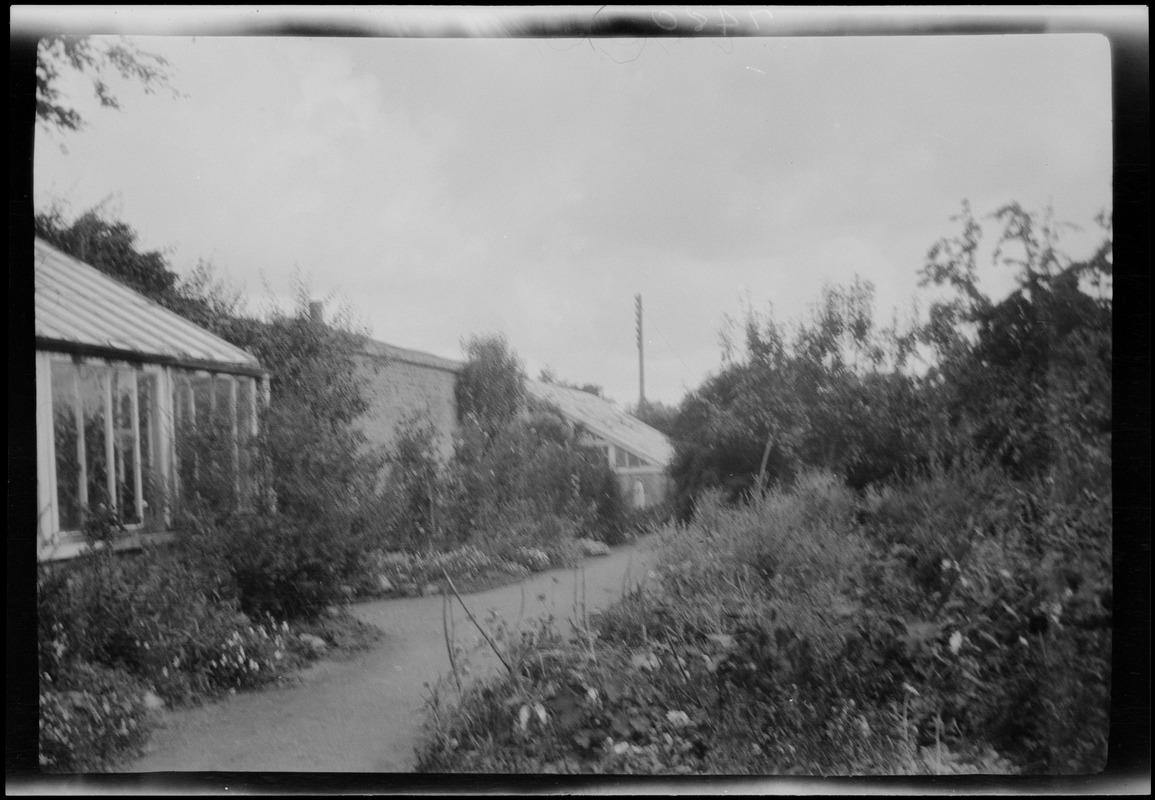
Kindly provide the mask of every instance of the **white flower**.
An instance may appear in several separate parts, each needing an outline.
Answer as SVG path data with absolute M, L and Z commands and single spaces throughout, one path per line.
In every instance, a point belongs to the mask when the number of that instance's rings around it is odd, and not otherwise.
M 949 642 L 952 654 L 957 654 L 962 646 L 963 640 L 963 636 L 961 632 L 956 630 L 951 636 Z
M 690 720 L 688 716 L 685 712 L 678 710 L 668 711 L 666 716 L 669 722 L 677 727 L 682 727 L 690 724 Z
M 624 754 L 629 751 L 630 747 L 629 742 L 621 742 L 613 745 L 613 752 L 618 755 Z

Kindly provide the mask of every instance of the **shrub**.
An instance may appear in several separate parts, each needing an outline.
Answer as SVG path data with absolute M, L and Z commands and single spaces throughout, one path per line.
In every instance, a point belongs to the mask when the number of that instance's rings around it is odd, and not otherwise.
M 477 770 L 703 772 L 806 774 L 1025 772 L 1043 774 L 1095 772 L 1105 762 L 1110 692 L 1110 514 L 1108 497 L 1086 494 L 1073 502 L 1058 502 L 1048 484 L 1015 484 L 993 471 L 958 468 L 868 492 L 861 501 L 828 474 L 802 474 L 791 491 L 774 490 L 745 506 L 728 507 L 719 492 L 700 495 L 693 524 L 662 530 L 657 584 L 630 595 L 595 620 L 597 650 L 530 652 L 524 663 L 538 665 L 521 678 L 467 693 L 461 715 L 442 715 L 421 756 L 427 768 Z M 678 730 L 662 729 L 665 710 L 685 715 Z M 547 719 L 539 727 L 538 703 Z
M 538 514 L 530 503 L 518 503 L 491 510 L 484 517 L 475 538 L 481 547 L 508 561 L 519 563 L 536 571 L 543 569 L 574 566 L 581 559 L 580 547 L 577 542 L 581 529 L 579 523 L 565 517 L 550 513 Z
M 510 424 L 525 407 L 526 397 L 524 364 L 511 349 L 503 335 L 473 336 L 464 344 L 467 359 L 455 385 L 458 412 L 462 420 L 472 419 L 487 437 L 491 437 Z
M 397 426 L 394 441 L 386 454 L 388 476 L 382 489 L 373 501 L 376 507 L 376 545 L 389 549 L 425 549 L 456 539 L 452 511 L 446 507 L 451 503 L 449 477 L 439 459 L 436 443 L 438 433 L 425 414 L 408 416 Z
M 39 763 L 44 770 L 52 772 L 83 772 L 109 769 L 141 744 L 147 733 L 147 716 L 143 701 L 145 689 L 141 683 L 124 671 L 78 661 L 53 677 L 46 672 L 40 672 Z
M 254 624 L 227 592 L 228 588 L 217 574 L 198 568 L 182 558 L 179 552 L 148 550 L 138 556 L 91 553 L 70 564 L 43 568 L 38 588 L 40 668 L 53 681 L 76 663 L 92 663 L 125 669 L 170 703 L 194 702 L 228 688 L 244 688 L 274 677 L 280 671 L 285 651 L 284 636 L 267 625 Z M 222 668 L 237 638 L 246 645 L 246 668 L 234 673 Z
M 1072 502 L 1058 501 L 1045 484 L 1016 484 L 991 471 L 956 470 L 882 492 L 867 499 L 866 524 L 883 548 L 871 566 L 866 599 L 873 607 L 898 611 L 908 620 L 899 634 L 900 647 L 885 659 L 922 693 L 911 711 L 911 724 L 926 740 L 942 725 L 949 740 L 988 742 L 1032 773 L 1066 773 L 1098 770 L 1105 761 L 1110 665 L 1109 595 L 1110 589 L 1109 500 L 1088 493 Z
M 355 580 L 357 572 L 363 568 L 363 537 L 349 530 L 345 520 L 307 522 L 282 514 L 267 510 L 261 513 L 241 512 L 218 523 L 196 526 L 187 531 L 185 549 L 211 569 L 228 576 L 242 611 L 251 617 L 281 620 L 313 617 L 330 605 L 345 599 L 344 587 Z

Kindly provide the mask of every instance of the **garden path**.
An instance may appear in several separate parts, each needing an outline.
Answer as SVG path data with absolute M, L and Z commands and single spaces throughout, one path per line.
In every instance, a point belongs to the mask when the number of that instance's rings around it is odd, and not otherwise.
M 287 686 L 242 693 L 203 707 L 164 712 L 164 722 L 153 733 L 146 754 L 124 767 L 130 772 L 246 771 L 273 772 L 405 772 L 415 765 L 414 749 L 421 731 L 426 685 L 451 672 L 443 630 L 443 601 L 438 595 L 358 603 L 351 609 L 356 616 L 381 628 L 386 635 L 372 650 L 345 660 L 321 660 Z M 608 556 L 587 558 L 579 569 L 541 572 L 517 584 L 468 595 L 463 600 L 481 623 L 492 609 L 513 627 L 520 615 L 523 630 L 535 619 L 552 615 L 566 631 L 580 604 L 584 587 L 586 609 L 591 613 L 616 601 L 626 587 L 643 582 L 654 560 L 649 541 L 613 548 Z M 457 641 L 466 646 L 482 640 L 455 600 L 452 608 Z M 487 649 L 477 650 L 471 658 L 472 675 L 494 669 L 496 661 Z

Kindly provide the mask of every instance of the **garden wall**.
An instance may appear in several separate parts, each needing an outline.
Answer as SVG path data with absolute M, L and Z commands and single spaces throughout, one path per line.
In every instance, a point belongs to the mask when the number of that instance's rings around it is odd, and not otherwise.
M 446 461 L 453 453 L 453 436 L 458 427 L 455 382 L 460 363 L 432 355 L 369 340 L 357 358 L 358 369 L 367 382 L 365 394 L 370 406 L 361 419 L 362 429 L 372 446 L 389 446 L 395 439 L 397 425 L 418 413 L 425 414 L 439 435 L 438 451 Z

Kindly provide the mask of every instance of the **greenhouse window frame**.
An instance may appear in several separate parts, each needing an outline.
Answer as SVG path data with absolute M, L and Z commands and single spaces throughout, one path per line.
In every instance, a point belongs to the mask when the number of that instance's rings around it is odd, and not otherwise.
M 184 367 L 150 360 L 40 349 L 36 351 L 37 504 L 38 553 L 41 559 L 70 558 L 85 546 L 82 528 L 84 517 L 101 498 L 107 508 L 119 517 L 126 534 L 115 543 L 116 548 L 138 545 L 147 538 L 164 539 L 171 535 L 173 505 L 181 490 L 177 466 L 178 433 L 175 424 L 176 393 L 181 382 L 209 378 L 215 398 L 218 379 L 227 384 L 227 405 L 232 436 L 230 458 L 237 502 L 242 499 L 240 436 L 257 434 L 259 408 L 268 403 L 268 377 L 250 370 L 236 371 Z M 58 436 L 70 445 L 69 432 L 76 443 L 76 476 L 63 495 L 57 448 Z M 248 381 L 244 415 L 237 404 L 239 382 Z M 62 520 L 62 503 L 69 498 L 75 510 Z M 71 375 L 71 387 L 63 388 L 58 379 Z M 93 485 L 100 491 L 93 497 L 88 496 Z M 142 396 L 142 382 L 151 387 Z M 71 420 L 71 431 L 60 431 Z M 88 469 L 90 459 L 95 467 L 90 475 Z

